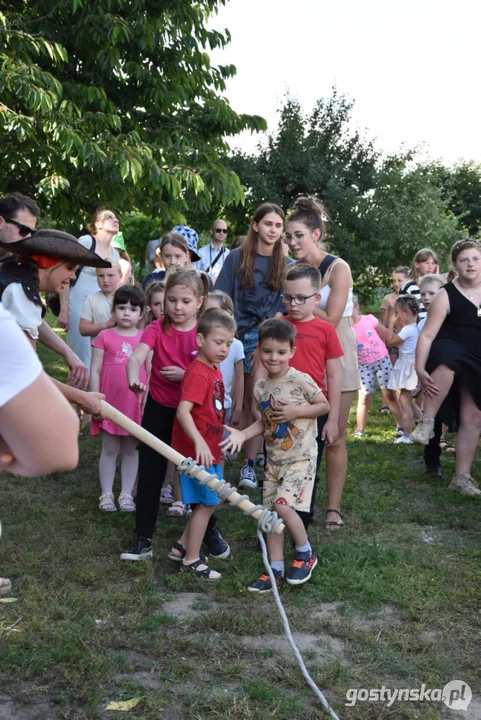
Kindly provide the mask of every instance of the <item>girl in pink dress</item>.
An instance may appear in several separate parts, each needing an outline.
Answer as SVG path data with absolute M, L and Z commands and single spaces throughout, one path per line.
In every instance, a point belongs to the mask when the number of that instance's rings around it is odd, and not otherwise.
M 113 300 L 113 313 L 117 326 L 101 331 L 92 343 L 92 359 L 90 375 L 90 390 L 105 393 L 106 401 L 137 423 L 141 423 L 141 403 L 136 395 L 130 391 L 127 380 L 126 367 L 128 360 L 141 340 L 143 332 L 137 328 L 144 308 L 145 301 L 143 292 L 139 287 L 123 286 L 116 291 Z M 117 457 L 121 453 L 121 491 L 118 500 L 120 510 L 126 512 L 135 511 L 132 492 L 138 469 L 137 440 L 109 419 L 98 420 L 93 417 L 91 425 L 91 435 L 102 433 L 102 449 L 99 464 L 101 491 L 99 507 L 103 511 L 116 511 L 113 489 Z M 146 384 L 146 368 L 142 365 L 141 372 L 142 382 Z

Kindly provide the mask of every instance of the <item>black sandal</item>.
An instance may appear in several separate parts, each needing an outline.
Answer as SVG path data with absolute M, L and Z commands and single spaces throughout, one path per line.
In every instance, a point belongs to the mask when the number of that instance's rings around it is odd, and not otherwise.
M 326 527 L 326 530 L 329 530 L 334 527 L 341 529 L 340 528 L 344 527 L 344 521 L 343 523 L 341 512 L 336 509 L 327 509 L 326 514 L 331 513 L 335 513 L 339 516 L 340 520 L 335 520 L 327 521 L 327 519 L 325 523 Z
M 214 582 L 221 578 L 220 573 L 218 578 L 214 578 L 210 577 L 211 572 L 214 570 L 208 566 L 201 570 L 198 569 L 199 565 L 205 565 L 205 559 L 200 558 L 192 563 L 188 564 L 182 563 L 180 567 L 180 571 L 185 574 L 193 574 L 196 578 Z
M 182 544 L 178 542 L 174 542 L 172 547 L 167 556 L 171 560 L 175 562 L 182 562 L 186 554 L 186 550 Z M 200 555 L 200 559 L 205 561 L 207 556 L 201 550 Z M 181 554 L 180 556 L 173 554 L 172 549 L 178 550 Z
M 441 438 L 439 445 L 442 451 L 449 453 L 455 453 L 456 451 L 455 447 L 451 444 L 447 442 L 444 438 Z

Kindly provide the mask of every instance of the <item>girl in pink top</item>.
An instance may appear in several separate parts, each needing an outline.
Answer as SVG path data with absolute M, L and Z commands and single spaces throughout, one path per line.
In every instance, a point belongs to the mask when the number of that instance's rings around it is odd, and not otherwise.
M 196 340 L 197 328 L 197 315 L 201 310 L 209 289 L 207 275 L 181 268 L 170 273 L 166 283 L 163 318 L 154 321 L 144 331 L 141 341 L 129 360 L 127 367 L 128 384 L 132 393 L 141 396 L 147 388 L 139 373 L 152 350 L 152 362 L 147 399 L 142 420 L 142 426 L 164 442 L 170 445 L 174 420 L 180 400 L 181 382 L 186 369 L 196 356 L 198 348 Z M 121 560 L 139 560 L 152 556 L 151 538 L 155 528 L 159 506 L 160 494 L 166 471 L 167 459 L 142 443 L 139 449 L 139 471 L 136 504 L 136 526 L 133 543 L 121 556 Z
M 374 390 L 374 382 L 377 377 L 380 388 L 386 391 L 385 397 L 398 426 L 401 422 L 401 410 L 395 392 L 388 389 L 388 384 L 391 374 L 392 367 L 387 348 L 383 341 L 387 338 L 388 331 L 378 320 L 374 315 L 361 315 L 358 299 L 353 295 L 354 308 L 353 313 L 354 331 L 356 336 L 359 368 L 361 381 L 361 388 L 358 395 L 357 418 L 357 428 L 353 436 L 359 438 L 364 436 L 369 408 Z
M 89 390 L 104 393 L 107 402 L 119 410 L 137 423 L 141 422 L 141 406 L 134 395 L 129 390 L 127 381 L 126 366 L 130 357 L 141 341 L 142 333 L 137 327 L 144 308 L 144 296 L 142 291 L 136 287 L 124 286 L 115 292 L 113 300 L 113 315 L 116 323 L 115 327 L 101 331 L 92 342 L 92 357 Z M 102 449 L 99 464 L 101 488 L 99 508 L 104 511 L 116 511 L 113 493 L 113 484 L 115 475 L 117 456 L 121 453 L 121 474 L 122 486 L 118 501 L 120 510 L 132 513 L 135 509 L 132 494 L 138 467 L 137 440 L 109 419 L 98 420 L 93 418 L 91 424 L 91 435 L 102 433 Z M 145 384 L 146 378 L 145 365 L 140 371 Z

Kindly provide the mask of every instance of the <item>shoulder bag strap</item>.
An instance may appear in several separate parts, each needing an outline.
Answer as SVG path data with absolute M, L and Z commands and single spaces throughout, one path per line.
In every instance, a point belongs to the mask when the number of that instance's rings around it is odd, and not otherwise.
M 225 246 L 222 246 L 221 250 L 219 252 L 210 265 L 205 271 L 208 274 L 216 264 L 225 251 Z
M 96 250 L 96 239 L 92 234 L 91 237 L 91 245 L 89 249 L 93 252 L 97 251 Z M 75 278 L 74 284 L 77 282 L 82 271 L 84 266 L 79 266 L 76 271 L 75 276 L 76 274 L 76 280 Z

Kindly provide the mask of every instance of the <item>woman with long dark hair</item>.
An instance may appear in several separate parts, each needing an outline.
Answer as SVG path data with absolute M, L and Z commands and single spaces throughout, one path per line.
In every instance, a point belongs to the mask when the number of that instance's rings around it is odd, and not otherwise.
M 237 337 L 243 342 L 245 357 L 244 363 L 245 383 L 244 409 L 248 426 L 258 418 L 253 395 L 254 384 L 265 371 L 260 367 L 256 367 L 254 354 L 258 341 L 258 326 L 263 320 L 285 310 L 281 299 L 283 280 L 286 264 L 292 261 L 284 256 L 282 236 L 285 216 L 281 207 L 271 203 L 264 203 L 254 213 L 248 233 L 241 247 L 232 251 L 227 257 L 216 283 L 216 289 L 227 293 L 234 301 L 234 314 L 237 325 Z M 245 464 L 241 471 L 239 486 L 255 488 L 257 484 L 254 468 L 258 439 L 245 443 Z
M 347 474 L 348 459 L 345 436 L 349 412 L 355 395 L 360 386 L 360 378 L 358 365 L 356 336 L 353 327 L 353 283 L 349 265 L 342 259 L 328 253 L 322 242 L 325 235 L 325 222 L 326 212 L 319 201 L 312 197 L 301 197 L 296 202 L 286 224 L 286 239 L 292 254 L 296 261 L 311 264 L 321 272 L 320 304 L 315 310 L 315 315 L 332 324 L 336 329 L 344 354 L 340 359 L 341 369 L 341 385 L 340 402 L 333 396 L 329 387 L 330 410 L 324 431 L 326 443 L 326 475 L 328 499 L 327 503 L 326 530 L 338 530 L 342 528 L 341 505 L 343 490 Z

